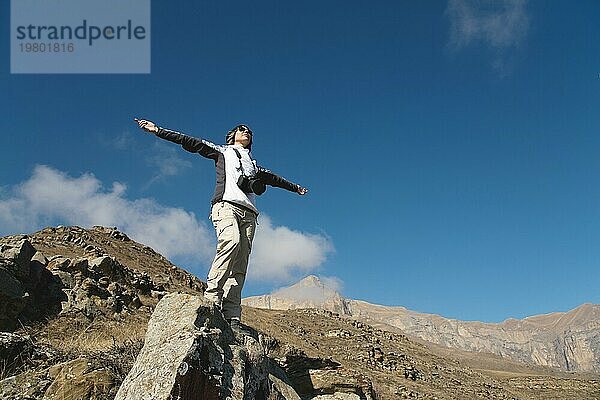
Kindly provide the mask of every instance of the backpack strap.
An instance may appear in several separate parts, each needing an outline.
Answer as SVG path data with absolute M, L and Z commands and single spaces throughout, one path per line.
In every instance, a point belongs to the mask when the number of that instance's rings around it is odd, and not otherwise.
M 232 147 L 232 148 L 236 154 L 238 158 L 239 165 L 238 170 L 241 171 L 242 175 L 246 176 L 246 174 L 242 164 L 241 159 L 242 158 L 240 152 L 234 147 Z

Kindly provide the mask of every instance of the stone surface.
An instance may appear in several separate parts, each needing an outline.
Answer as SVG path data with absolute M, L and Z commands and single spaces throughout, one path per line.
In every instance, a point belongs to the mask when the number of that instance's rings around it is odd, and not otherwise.
M 14 262 L 6 259 L 0 258 L 0 330 L 7 330 L 14 329 L 17 325 L 17 318 L 25 308 L 27 304 L 29 295 L 25 292 L 23 286 L 19 280 L 10 272 L 16 268 Z
M 34 347 L 29 337 L 6 332 L 0 332 L 0 366 L 4 375 L 10 375 L 19 369 L 31 355 Z
M 28 240 L 18 237 L 16 241 L 9 243 L 3 243 L 0 248 L 0 330 L 11 331 L 25 324 L 46 318 L 57 313 L 60 309 L 60 302 L 64 295 L 60 289 L 62 285 L 46 268 L 47 260 L 45 256 L 34 248 Z
M 269 379 L 272 385 L 271 390 L 271 394 L 274 399 L 281 400 L 301 400 L 299 395 L 297 393 L 289 384 L 275 376 L 276 375 L 269 374 Z
M 337 392 L 333 394 L 323 395 L 319 395 L 312 398 L 312 400 L 362 400 L 362 399 L 359 395 L 351 393 L 347 393 Z
M 81 358 L 66 362 L 51 367 L 49 371 L 49 377 L 54 379 L 45 392 L 43 400 L 79 400 L 84 399 L 88 400 L 103 399 L 106 393 L 114 384 L 113 380 L 110 374 L 106 369 L 95 367 L 93 362 L 86 358 Z
M 25 400 L 42 399 L 46 389 L 51 382 L 47 379 L 44 373 L 36 371 L 28 371 L 18 375 L 11 376 L 0 381 L 0 399 L 21 400 Z
M 1 256 L 13 262 L 14 268 L 10 271 L 14 277 L 20 280 L 29 277 L 29 265 L 32 258 L 36 252 L 29 240 L 25 237 L 23 237 L 11 246 L 5 246 L 3 245 L 0 252 Z
M 178 293 L 172 293 L 163 297 L 156 307 L 149 322 L 144 345 L 131 370 L 120 387 L 115 400 L 132 400 L 141 399 L 166 400 L 174 398 L 183 400 L 200 399 L 274 399 L 279 398 L 290 399 L 290 388 L 283 387 L 279 381 L 274 383 L 269 380 L 269 363 L 262 346 L 252 334 L 240 334 L 235 336 L 228 324 L 210 301 L 201 296 Z M 277 393 L 271 394 L 273 387 L 278 388 Z

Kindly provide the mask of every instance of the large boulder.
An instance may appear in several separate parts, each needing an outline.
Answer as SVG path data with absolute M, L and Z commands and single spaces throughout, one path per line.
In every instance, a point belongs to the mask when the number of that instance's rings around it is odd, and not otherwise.
M 29 294 L 25 292 L 23 286 L 19 280 L 15 278 L 11 272 L 17 268 L 15 262 L 0 257 L 0 330 L 6 330 L 13 329 L 17 326 L 16 322 L 17 318 L 25 308 L 28 302 Z
M 22 313 L 30 303 L 30 295 L 23 283 L 29 278 L 30 272 L 30 262 L 36 251 L 28 240 L 24 239 L 12 245 L 0 245 L 0 331 L 12 330 L 18 326 L 18 320 Z
M 46 268 L 48 261 L 44 255 L 33 247 L 27 238 L 25 238 L 10 244 L 6 243 L 0 246 L 0 331 L 11 331 L 26 323 L 45 319 L 58 313 L 61 309 L 61 302 L 65 297 L 60 279 L 56 277 Z
M 289 385 L 280 379 L 269 379 L 270 364 L 263 347 L 253 334 L 234 334 L 220 312 L 205 297 L 179 293 L 172 293 L 165 296 L 157 305 L 149 322 L 144 345 L 131 370 L 123 382 L 114 400 L 139 400 L 148 399 L 159 400 L 178 399 L 182 400 L 223 399 L 281 400 L 298 399 L 297 395 Z
M 14 277 L 20 280 L 28 278 L 30 271 L 29 264 L 36 251 L 28 239 L 24 237 L 24 238 L 13 245 L 2 245 L 0 248 L 0 252 L 2 257 L 11 261 L 13 267 L 10 271 Z

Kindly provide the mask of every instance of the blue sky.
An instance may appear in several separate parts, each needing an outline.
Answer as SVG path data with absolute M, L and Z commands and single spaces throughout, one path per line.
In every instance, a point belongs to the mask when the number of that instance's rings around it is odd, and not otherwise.
M 339 279 L 344 296 L 467 320 L 495 321 L 574 308 L 584 302 L 600 303 L 600 213 L 599 113 L 600 95 L 600 5 L 596 2 L 479 2 L 455 0 L 423 2 L 288 2 L 274 1 L 244 2 L 152 2 L 150 74 L 9 74 L 10 2 L 1 2 L 0 81 L 0 234 L 31 232 L 51 224 L 114 225 L 167 254 L 171 260 L 204 279 L 211 259 L 215 236 L 207 216 L 215 178 L 212 162 L 140 131 L 132 121 L 134 116 L 150 119 L 164 126 L 221 143 L 227 130 L 243 121 L 255 131 L 253 154 L 263 165 L 311 190 L 304 198 L 272 187 L 258 202 L 263 215 L 244 296 L 265 293 L 311 273 Z

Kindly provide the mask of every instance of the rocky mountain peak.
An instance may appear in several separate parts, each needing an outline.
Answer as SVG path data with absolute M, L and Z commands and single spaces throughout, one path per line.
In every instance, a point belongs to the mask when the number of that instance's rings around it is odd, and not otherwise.
M 290 286 L 282 288 L 268 295 L 249 297 L 243 300 L 243 304 L 259 308 L 278 309 L 316 308 L 324 309 L 344 315 L 349 315 L 349 311 L 347 301 L 333 286 L 315 275 L 309 275 L 298 282 Z
M 310 287 L 323 287 L 325 286 L 318 276 L 314 275 L 308 275 L 297 283 L 296 285 L 300 285 Z
M 342 298 L 341 294 L 336 289 L 325 283 L 318 277 L 314 275 L 309 275 L 293 285 L 278 290 L 273 294 L 282 297 L 287 297 L 298 300 L 312 300 L 316 302 L 323 301 L 333 298 Z

